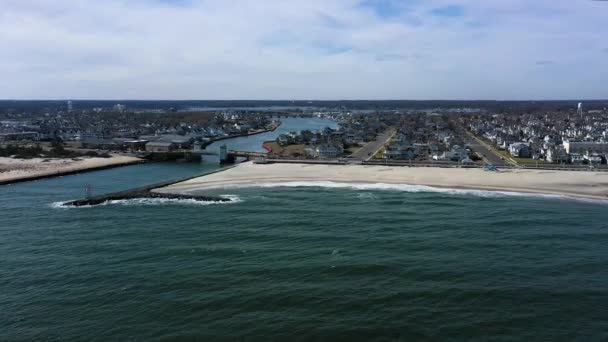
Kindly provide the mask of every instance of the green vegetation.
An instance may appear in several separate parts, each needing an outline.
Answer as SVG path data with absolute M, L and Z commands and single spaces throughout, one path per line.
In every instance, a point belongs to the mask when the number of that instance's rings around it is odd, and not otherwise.
M 373 156 L 372 159 L 383 159 L 383 153 L 384 155 L 385 148 L 383 145 Z
M 346 148 L 344 152 L 347 155 L 351 155 L 357 153 L 363 147 L 359 146 L 351 146 L 347 148 Z
M 547 162 L 543 160 L 537 160 L 530 158 L 520 158 L 511 156 L 510 153 L 504 150 L 500 150 L 496 149 L 496 152 L 507 160 L 511 160 L 519 164 L 530 165 L 543 164 Z
M 271 153 L 275 154 L 279 153 L 283 150 L 281 146 L 275 141 L 268 141 L 264 143 L 264 144 L 268 146 L 272 149 L 272 151 Z
M 495 152 L 499 155 L 505 158 L 505 159 L 508 158 L 512 158 L 508 152 L 504 150 L 496 149 L 495 148 Z
M 276 141 L 265 142 L 265 144 L 272 148 L 272 154 L 275 155 L 295 157 L 305 156 L 305 151 L 306 145 L 291 145 L 283 146 L 279 145 Z
M 201 125 L 203 126 L 211 123 L 215 116 L 215 113 L 211 112 L 205 112 L 189 111 L 187 112 L 178 112 L 166 114 L 163 114 L 163 116 L 159 116 L 159 120 L 165 121 L 167 125 L 172 126 L 178 126 L 182 123 L 186 122 L 190 124 Z
M 477 136 L 477 138 L 487 144 L 487 146 L 494 150 L 497 154 L 501 156 L 506 160 L 514 161 L 519 164 L 530 165 L 543 164 L 547 162 L 543 160 L 537 160 L 530 158 L 523 158 L 513 157 L 508 151 L 499 149 L 495 147 L 494 143 L 484 137 Z
M 494 148 L 494 151 L 506 161 L 516 162 L 515 159 L 507 151 Z
M 98 157 L 107 158 L 112 157 L 106 153 L 100 153 L 93 151 L 89 151 L 85 153 L 65 149 L 62 142 L 58 141 L 53 141 L 51 144 L 50 149 L 43 149 L 39 144 L 26 146 L 12 145 L 0 146 L 0 157 L 11 157 L 21 159 L 44 158 L 65 158 L 90 157 Z
M 533 165 L 540 164 L 544 164 L 547 162 L 544 160 L 537 160 L 530 158 L 511 158 L 514 160 L 518 163 L 520 164 Z
M 29 159 L 38 157 L 42 156 L 44 151 L 39 145 L 31 146 L 26 146 L 24 147 L 12 145 L 8 145 L 3 147 L 0 146 L 0 157 L 10 157 L 14 156 L 16 158 L 25 159 Z

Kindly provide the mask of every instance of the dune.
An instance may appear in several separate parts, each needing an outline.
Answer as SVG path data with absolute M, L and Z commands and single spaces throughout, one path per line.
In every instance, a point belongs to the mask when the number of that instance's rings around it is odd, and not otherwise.
M 140 158 L 116 155 L 112 155 L 112 158 L 100 158 L 96 157 L 92 158 L 58 159 L 54 158 L 50 159 L 41 158 L 27 159 L 0 158 L 0 184 L 6 184 L 43 178 L 52 177 L 81 172 L 112 167 L 132 164 L 142 162 Z

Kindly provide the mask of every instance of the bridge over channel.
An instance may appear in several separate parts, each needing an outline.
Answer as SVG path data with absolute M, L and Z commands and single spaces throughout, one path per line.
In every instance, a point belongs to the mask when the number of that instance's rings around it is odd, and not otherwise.
M 228 150 L 220 148 L 220 164 L 227 164 L 234 163 L 237 158 L 245 158 L 249 160 L 257 158 L 266 158 L 268 153 L 258 152 L 243 151 L 233 150 Z

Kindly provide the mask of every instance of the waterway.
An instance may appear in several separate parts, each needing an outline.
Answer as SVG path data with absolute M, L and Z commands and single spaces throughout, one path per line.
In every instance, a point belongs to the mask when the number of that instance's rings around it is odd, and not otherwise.
M 337 123 L 334 121 L 326 119 L 312 118 L 280 118 L 281 125 L 274 131 L 255 135 L 224 140 L 219 141 L 209 145 L 206 149 L 212 152 L 217 152 L 222 144 L 226 144 L 229 150 L 234 150 L 256 152 L 265 152 L 262 146 L 263 142 L 274 140 L 281 134 L 292 132 L 292 131 L 299 132 L 303 130 L 310 130 L 314 132 L 327 127 L 334 129 L 338 127 Z
M 234 200 L 227 204 L 197 203 L 190 201 L 133 200 L 86 208 L 61 208 L 60 201 L 81 197 L 86 183 L 98 194 L 206 172 L 218 168 L 214 162 L 197 164 L 151 163 L 0 187 L 0 341 L 25 340 L 53 341 L 200 340 L 465 340 L 603 341 L 608 339 L 608 206 L 599 204 L 521 196 L 516 197 L 484 192 L 422 192 L 404 187 L 380 190 L 368 187 L 334 188 L 319 186 L 215 190 L 215 194 L 228 196 Z M 254 149 L 282 132 L 322 126 L 322 122 L 286 121 L 276 132 L 226 142 L 233 148 Z

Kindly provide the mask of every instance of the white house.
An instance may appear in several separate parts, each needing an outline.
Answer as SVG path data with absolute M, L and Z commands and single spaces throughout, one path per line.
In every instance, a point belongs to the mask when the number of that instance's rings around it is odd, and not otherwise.
M 340 156 L 344 153 L 344 150 L 342 146 L 337 144 L 322 144 L 316 146 L 313 151 L 313 156 L 319 158 L 336 158 Z

